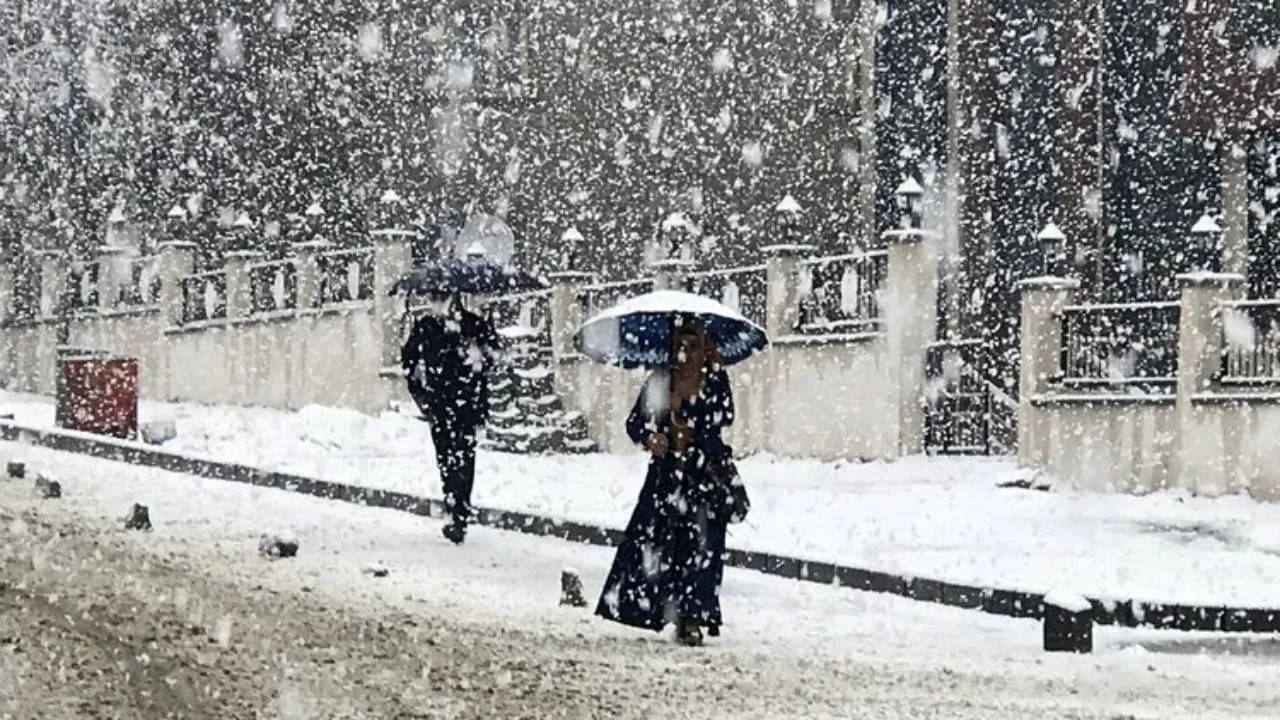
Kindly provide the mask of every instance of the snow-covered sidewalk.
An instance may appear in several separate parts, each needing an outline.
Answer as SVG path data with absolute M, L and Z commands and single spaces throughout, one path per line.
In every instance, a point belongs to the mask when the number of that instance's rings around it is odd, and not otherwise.
M 1094 596 L 1154 601 L 1280 607 L 1280 508 L 1236 497 L 1212 500 L 1167 493 L 1138 497 L 1078 493 L 1064 487 L 1045 492 L 997 488 L 998 483 L 1027 476 L 1009 460 L 985 458 L 908 458 L 895 463 L 836 464 L 761 456 L 740 463 L 754 503 L 749 522 L 731 530 L 730 546 L 963 583 L 1035 591 L 1065 588 Z M 191 455 L 373 487 L 437 496 L 439 491 L 426 425 L 393 412 L 375 418 L 340 409 L 310 407 L 294 413 L 258 409 L 144 404 L 142 416 L 175 418 L 179 437 L 164 448 Z M 624 526 L 643 478 L 645 457 L 601 455 L 534 457 L 481 453 L 475 501 L 485 506 L 532 512 L 615 527 Z M 54 412 L 48 399 L 0 395 L 0 413 L 14 412 L 21 423 L 52 426 Z

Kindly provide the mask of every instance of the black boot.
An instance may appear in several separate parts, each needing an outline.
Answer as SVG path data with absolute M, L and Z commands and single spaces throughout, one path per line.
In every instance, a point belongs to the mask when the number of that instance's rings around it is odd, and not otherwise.
M 684 645 L 690 647 L 696 647 L 701 645 L 703 641 L 703 637 L 700 625 L 698 620 L 694 618 L 679 618 L 677 625 L 677 639 Z
M 464 542 L 466 534 L 466 525 L 455 521 L 448 524 L 443 527 L 442 533 L 444 537 L 456 545 L 460 545 Z

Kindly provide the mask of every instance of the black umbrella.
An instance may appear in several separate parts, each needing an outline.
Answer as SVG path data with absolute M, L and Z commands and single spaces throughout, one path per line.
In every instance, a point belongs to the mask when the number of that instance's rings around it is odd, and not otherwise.
M 452 259 L 431 261 L 416 267 L 393 285 L 389 294 L 400 292 L 407 294 L 491 294 L 526 291 L 549 287 L 548 283 L 541 278 L 523 270 L 482 258 Z

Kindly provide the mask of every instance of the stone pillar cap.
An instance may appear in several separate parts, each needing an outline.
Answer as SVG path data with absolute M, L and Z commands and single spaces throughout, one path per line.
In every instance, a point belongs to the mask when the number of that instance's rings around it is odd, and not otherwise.
M 566 282 L 576 280 L 593 280 L 595 276 L 591 273 L 583 271 L 561 271 L 549 273 L 547 276 L 548 280 Z
M 94 250 L 99 255 L 115 255 L 124 253 L 126 249 L 116 246 L 100 246 Z
M 1178 274 L 1175 278 L 1180 287 L 1192 287 L 1206 285 L 1230 285 L 1243 284 L 1247 281 L 1244 275 L 1233 273 L 1223 273 L 1204 271 Z
M 1024 279 L 1017 282 L 1016 286 L 1020 291 L 1035 290 L 1074 290 L 1079 289 L 1081 285 L 1079 279 L 1053 276 L 1041 276 Z
M 760 249 L 768 256 L 775 257 L 791 257 L 807 255 L 811 254 L 817 250 L 817 246 L 806 244 L 777 244 L 764 247 Z
M 251 250 L 239 250 L 226 253 L 225 258 L 228 260 L 249 260 L 258 258 L 264 255 L 261 251 Z
M 899 228 L 885 231 L 881 234 L 881 238 L 892 244 L 909 244 L 916 243 L 931 239 L 940 238 L 940 234 L 936 232 L 919 228 Z
M 187 241 L 166 241 L 157 244 L 157 252 L 170 251 L 193 250 L 197 247 L 195 243 Z
M 401 237 L 411 237 L 417 235 L 416 231 L 410 229 L 396 228 L 384 228 L 372 230 L 370 234 L 376 238 L 387 239 Z
M 654 269 L 669 269 L 690 268 L 695 265 L 694 261 L 681 259 L 667 259 L 654 261 L 647 264 L 647 267 Z

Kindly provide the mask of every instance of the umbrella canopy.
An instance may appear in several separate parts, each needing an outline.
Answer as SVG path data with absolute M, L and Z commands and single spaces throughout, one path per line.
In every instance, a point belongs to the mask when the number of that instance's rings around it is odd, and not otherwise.
M 539 289 L 549 286 L 544 280 L 528 272 L 484 258 L 435 260 L 416 267 L 392 286 L 389 294 L 400 292 L 408 294 L 491 294 Z
M 742 361 L 767 345 L 768 341 L 764 330 L 734 310 L 709 298 L 685 292 L 664 290 L 649 293 L 632 298 L 587 320 L 575 334 L 574 343 L 577 350 L 593 360 L 628 368 L 666 368 L 670 363 L 671 332 L 678 317 L 694 318 L 705 330 L 717 349 L 723 365 L 731 365 Z

